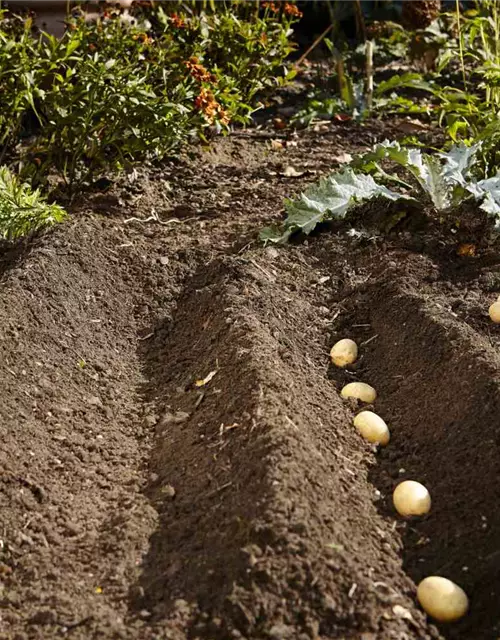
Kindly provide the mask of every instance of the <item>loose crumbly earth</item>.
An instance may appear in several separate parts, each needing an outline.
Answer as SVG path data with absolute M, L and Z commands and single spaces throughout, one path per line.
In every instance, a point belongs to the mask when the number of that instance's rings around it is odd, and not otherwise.
M 289 137 L 254 131 L 217 142 L 212 149 L 141 172 L 81 201 L 67 224 L 0 253 L 0 465 L 0 636 L 1 640 L 102 639 L 392 640 L 441 638 L 491 640 L 500 635 L 497 613 L 500 594 L 500 373 L 500 331 L 488 320 L 487 309 L 500 290 L 499 259 L 491 247 L 479 246 L 477 257 L 456 257 L 456 241 L 476 240 L 466 228 L 459 238 L 432 230 L 395 229 L 388 238 L 367 234 L 355 239 L 340 226 L 285 248 L 262 248 L 255 239 L 260 227 L 282 216 L 282 200 L 332 168 L 349 153 L 400 132 L 397 126 L 343 123 Z M 460 623 L 436 628 L 416 605 L 415 582 L 432 573 L 452 578 L 469 593 L 470 613 Z M 339 397 L 341 385 L 355 378 L 374 384 L 379 394 L 375 408 L 389 423 L 393 439 L 382 452 L 364 442 L 351 425 L 356 408 Z M 391 491 L 404 478 L 420 480 L 431 490 L 432 514 L 418 521 L 403 521 L 391 508 Z M 329 366 L 328 350 L 339 337 L 353 337 L 360 345 L 360 360 L 346 372 Z M 301 175 L 286 178 L 288 165 Z

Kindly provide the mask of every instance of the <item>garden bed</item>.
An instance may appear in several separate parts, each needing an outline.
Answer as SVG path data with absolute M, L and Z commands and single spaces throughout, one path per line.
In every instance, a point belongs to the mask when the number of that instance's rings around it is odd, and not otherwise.
M 107 194 L 88 195 L 77 204 L 71 221 L 2 254 L 0 294 L 1 472 L 2 605 L 0 637 L 16 639 L 161 638 L 355 638 L 361 640 L 416 638 L 491 639 L 500 633 L 496 617 L 500 583 L 498 491 L 499 332 L 487 318 L 487 308 L 499 289 L 497 260 L 485 251 L 476 257 L 457 257 L 454 237 L 441 242 L 406 230 L 384 239 L 353 240 L 342 228 L 312 237 L 304 245 L 263 249 L 255 239 L 258 229 L 281 216 L 282 200 L 335 166 L 336 158 L 395 134 L 389 126 L 346 123 L 304 132 L 288 140 L 254 131 L 219 142 L 211 149 L 116 182 Z M 416 605 L 415 582 L 436 572 L 456 580 L 470 596 L 471 610 L 461 622 L 436 628 Z M 391 426 L 392 442 L 379 454 L 352 427 L 352 407 L 340 398 L 341 384 L 358 376 L 378 389 L 377 409 Z M 396 481 L 415 478 L 429 487 L 433 502 L 432 514 L 418 522 L 403 522 L 392 509 L 390 497 Z M 348 336 L 362 344 L 362 357 L 352 374 L 330 370 L 328 352 L 335 339 Z M 291 165 L 300 176 L 285 177 Z

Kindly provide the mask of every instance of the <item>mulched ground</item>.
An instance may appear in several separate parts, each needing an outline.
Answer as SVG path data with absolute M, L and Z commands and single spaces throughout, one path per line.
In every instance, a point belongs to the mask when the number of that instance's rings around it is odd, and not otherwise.
M 384 239 L 374 232 L 353 238 L 340 226 L 285 248 L 262 248 L 255 238 L 260 227 L 282 216 L 282 201 L 339 164 L 337 159 L 384 138 L 401 135 L 398 125 L 339 123 L 295 135 L 254 130 L 215 143 L 212 147 L 119 181 L 106 193 L 89 194 L 76 206 L 70 222 L 0 254 L 0 470 L 0 639 L 102 639 L 394 640 L 439 638 L 479 640 L 498 638 L 500 487 L 500 331 L 488 320 L 487 309 L 500 290 L 500 260 L 490 247 L 479 246 L 477 257 L 457 257 L 456 242 L 477 239 L 469 228 L 458 238 L 428 225 L 417 231 L 405 222 Z M 436 628 L 415 603 L 415 581 L 435 573 L 455 579 L 471 597 L 471 612 L 461 622 Z M 375 409 L 389 422 L 393 440 L 382 452 L 363 442 L 351 424 L 356 407 L 340 399 L 339 388 L 353 378 L 374 384 L 379 394 Z M 429 487 L 434 505 L 430 516 L 405 522 L 391 509 L 391 489 L 403 478 L 417 479 Z M 331 369 L 328 350 L 339 337 L 354 337 L 361 345 L 361 358 L 348 372 Z M 299 177 L 285 177 L 290 165 Z

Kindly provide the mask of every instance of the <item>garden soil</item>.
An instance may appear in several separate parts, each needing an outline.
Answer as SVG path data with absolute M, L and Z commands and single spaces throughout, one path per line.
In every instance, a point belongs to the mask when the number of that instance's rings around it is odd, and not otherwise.
M 487 308 L 500 292 L 500 257 L 471 224 L 453 235 L 431 221 L 419 226 L 405 218 L 384 238 L 368 227 L 376 211 L 365 210 L 366 223 L 332 227 L 287 247 L 262 247 L 256 239 L 259 228 L 282 217 L 284 196 L 291 196 L 355 152 L 383 138 L 403 135 L 398 125 L 336 123 L 295 135 L 259 130 L 245 131 L 159 167 L 146 167 L 75 204 L 69 222 L 0 253 L 0 639 L 5 640 L 99 639 L 382 640 L 429 639 L 492 640 L 499 637 L 500 559 L 500 330 L 488 319 Z M 451 625 L 434 625 L 416 604 L 416 582 L 434 573 L 454 579 L 470 595 L 470 611 L 464 619 Z M 351 424 L 358 407 L 341 399 L 339 389 L 351 380 L 363 380 L 377 387 L 376 409 L 392 429 L 390 445 L 381 450 L 364 442 Z M 431 490 L 432 512 L 423 519 L 405 521 L 391 508 L 393 486 L 407 477 L 422 482 Z M 328 355 L 333 342 L 349 336 L 360 344 L 360 359 L 346 371 L 331 367 Z

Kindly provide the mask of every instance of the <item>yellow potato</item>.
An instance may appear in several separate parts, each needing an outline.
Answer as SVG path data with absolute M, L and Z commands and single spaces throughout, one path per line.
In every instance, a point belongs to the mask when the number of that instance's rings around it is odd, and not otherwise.
M 428 615 L 441 622 L 451 622 L 457 620 L 466 614 L 469 606 L 467 594 L 460 587 L 451 581 L 445 578 L 436 576 L 430 576 L 421 581 L 417 590 L 417 598 L 419 602 Z
M 500 323 L 500 297 L 498 300 L 489 307 L 489 315 L 492 321 L 496 323 Z
M 431 506 L 431 498 L 429 493 L 425 486 L 415 481 L 408 480 L 400 483 L 393 492 L 393 502 L 396 509 L 401 516 L 415 516 L 427 514 L 430 510 Z
M 349 383 L 342 388 L 341 393 L 342 397 L 347 398 L 355 398 L 360 400 L 366 403 L 373 403 L 376 398 L 376 393 L 375 389 L 371 386 L 365 383 L 361 382 L 353 382 Z
M 390 433 L 387 424 L 376 414 L 370 411 L 363 411 L 354 417 L 354 425 L 365 439 L 369 442 L 379 444 L 383 446 L 387 445 L 390 439 Z
M 350 339 L 342 339 L 333 346 L 330 352 L 330 356 L 332 363 L 339 367 L 344 367 L 356 361 L 358 354 L 358 348 L 355 342 Z

